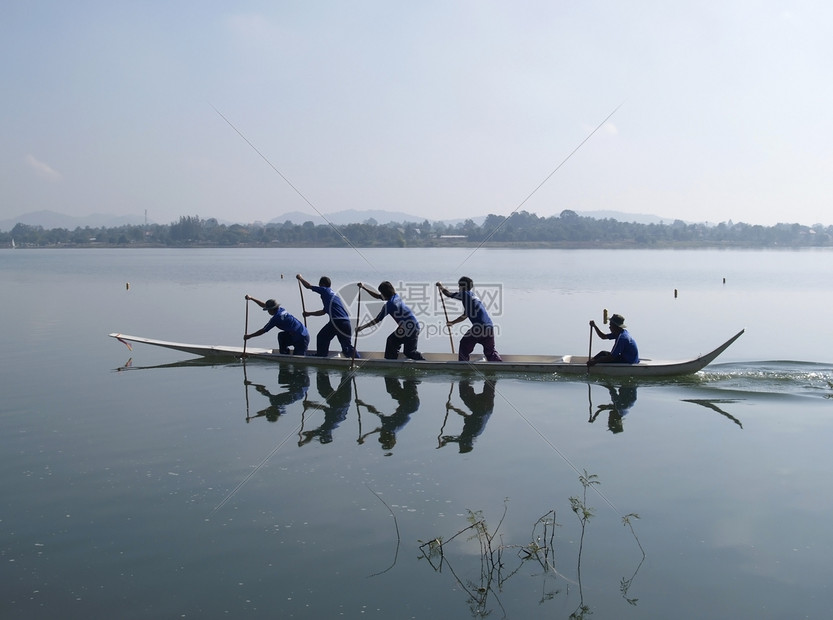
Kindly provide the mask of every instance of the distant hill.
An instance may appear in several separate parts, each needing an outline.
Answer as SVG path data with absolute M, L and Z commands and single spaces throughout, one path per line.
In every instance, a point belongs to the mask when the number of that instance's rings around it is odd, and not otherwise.
M 390 223 L 414 222 L 421 223 L 427 218 L 401 212 L 394 212 L 379 210 L 367 210 L 361 211 L 354 209 L 324 214 L 324 217 L 296 211 L 285 213 L 270 220 L 269 223 L 282 224 L 288 220 L 297 226 L 311 220 L 315 225 L 329 223 L 337 225 L 343 225 L 357 223 L 363 223 L 371 219 L 382 225 Z
M 66 215 L 50 211 L 44 210 L 29 213 L 13 218 L 0 221 L 0 231 L 10 231 L 19 223 L 31 226 L 40 226 L 47 230 L 61 228 L 73 230 L 79 227 L 83 228 L 88 226 L 92 228 L 113 228 L 126 225 L 140 225 L 146 223 L 143 215 L 129 215 L 95 214 L 81 217 Z

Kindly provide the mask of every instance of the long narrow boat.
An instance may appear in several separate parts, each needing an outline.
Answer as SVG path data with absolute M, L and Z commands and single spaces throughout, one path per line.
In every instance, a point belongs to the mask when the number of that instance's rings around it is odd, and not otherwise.
M 315 366 L 348 367 L 388 370 L 398 368 L 406 368 L 450 372 L 474 372 L 490 374 L 535 373 L 627 377 L 657 377 L 687 375 L 695 373 L 707 366 L 743 334 L 742 330 L 710 352 L 689 360 L 663 360 L 643 359 L 637 364 L 607 363 L 587 367 L 588 356 L 568 355 L 502 355 L 503 363 L 489 362 L 483 359 L 466 362 L 458 361 L 455 355 L 447 353 L 423 353 L 425 360 L 416 361 L 401 357 L 396 360 L 387 360 L 381 352 L 360 352 L 361 357 L 354 359 L 332 352 L 326 358 L 312 355 L 300 356 L 281 354 L 277 349 L 257 348 L 230 346 L 217 346 L 190 344 L 145 338 L 116 333 L 108 335 L 126 344 L 130 342 L 171 349 L 200 357 L 222 359 L 249 358 Z

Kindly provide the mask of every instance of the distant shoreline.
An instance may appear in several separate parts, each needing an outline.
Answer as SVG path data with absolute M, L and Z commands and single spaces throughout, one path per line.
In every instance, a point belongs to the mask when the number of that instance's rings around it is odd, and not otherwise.
M 427 222 L 379 225 L 373 222 L 343 225 L 286 224 L 265 226 L 224 225 L 212 219 L 205 220 L 195 216 L 184 216 L 171 225 L 124 226 L 108 228 L 45 229 L 39 226 L 16 225 L 10 233 L 0 233 L 0 244 L 22 248 L 39 247 L 70 248 L 330 248 L 334 247 L 389 248 L 468 248 L 627 249 L 755 248 L 833 247 L 833 227 L 780 224 L 770 227 L 725 223 L 714 226 L 676 222 L 672 224 L 639 224 L 583 217 L 571 211 L 563 211 L 560 216 L 542 218 L 527 212 L 514 213 L 508 217 L 489 215 L 481 225 L 470 221 L 452 226 Z
M 768 250 L 831 249 L 830 245 L 787 244 L 779 245 L 732 243 L 654 243 L 648 244 L 626 243 L 549 242 L 490 242 L 486 243 L 464 242 L 403 245 L 360 245 L 337 244 L 327 245 L 281 244 L 242 244 L 234 245 L 212 244 L 169 245 L 161 244 L 120 244 L 102 243 L 35 245 L 19 245 L 0 248 L 10 250 L 110 249 L 134 250 L 155 249 L 178 249 L 183 250 L 206 249 L 333 249 L 337 248 L 350 249 L 448 249 L 452 248 L 469 249 L 525 249 L 596 250 L 679 250 L 702 249 L 727 250 L 731 249 Z

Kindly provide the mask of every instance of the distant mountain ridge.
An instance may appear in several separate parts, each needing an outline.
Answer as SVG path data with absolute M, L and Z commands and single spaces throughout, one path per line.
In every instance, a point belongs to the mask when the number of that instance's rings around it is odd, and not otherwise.
M 352 209 L 319 215 L 296 211 L 288 212 L 270 219 L 267 223 L 274 224 L 282 224 L 289 221 L 297 225 L 310 221 L 317 225 L 329 223 L 336 225 L 359 224 L 372 220 L 380 225 L 409 222 L 421 223 L 427 219 L 432 222 L 441 221 L 448 225 L 455 225 L 469 219 L 480 225 L 485 221 L 486 215 L 465 218 L 438 220 L 401 212 L 378 210 L 367 210 L 361 211 Z M 150 220 L 146 221 L 143 215 L 132 214 L 128 215 L 96 214 L 85 216 L 72 216 L 46 210 L 41 210 L 0 221 L 0 231 L 11 231 L 18 223 L 33 226 L 40 226 L 47 230 L 61 228 L 72 230 L 79 227 L 104 228 L 112 228 L 127 225 L 155 224 Z M 591 217 L 595 219 L 613 219 L 623 222 L 635 222 L 643 224 L 658 223 L 672 224 L 673 219 L 644 214 L 631 214 L 613 211 L 592 211 L 590 212 L 576 212 L 582 216 Z M 250 224 L 251 222 L 232 222 L 224 221 L 220 223 L 233 223 Z
M 317 214 L 314 215 L 298 211 L 288 212 L 270 219 L 268 223 L 282 224 L 288 221 L 299 225 L 311 220 L 315 225 L 329 223 L 337 225 L 342 225 L 366 222 L 373 219 L 378 224 L 383 225 L 393 222 L 397 223 L 408 222 L 423 222 L 426 218 L 402 212 L 395 212 L 380 210 L 366 210 L 362 211 L 351 209 L 321 215 Z

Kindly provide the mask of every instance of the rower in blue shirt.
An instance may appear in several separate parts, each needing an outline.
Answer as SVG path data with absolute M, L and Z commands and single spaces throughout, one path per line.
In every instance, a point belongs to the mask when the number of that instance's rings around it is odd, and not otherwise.
M 601 351 L 587 362 L 588 366 L 592 366 L 598 363 L 617 363 L 638 364 L 640 360 L 636 343 L 627 330 L 624 317 L 618 314 L 613 314 L 609 320 L 611 332 L 606 334 L 600 330 L 594 321 L 590 320 L 590 325 L 595 331 L 599 338 L 616 340 L 613 347 L 610 351 Z
M 331 281 L 329 277 L 323 276 L 319 279 L 319 286 L 313 286 L 298 273 L 295 278 L 306 288 L 320 295 L 324 307 L 317 311 L 304 311 L 303 317 L 329 315 L 329 320 L 318 333 L 316 338 L 317 350 L 316 355 L 320 357 L 327 357 L 329 352 L 329 345 L 333 338 L 337 338 L 341 346 L 343 355 L 347 357 L 359 357 L 351 342 L 352 330 L 349 314 L 342 300 L 331 287 Z
M 477 344 L 482 345 L 485 358 L 491 362 L 503 362 L 495 347 L 493 323 L 483 303 L 473 291 L 474 285 L 472 278 L 464 276 L 458 280 L 458 292 L 451 292 L 439 282 L 436 283 L 442 295 L 461 301 L 463 308 L 463 314 L 455 319 L 447 322 L 448 328 L 467 319 L 471 321 L 471 327 L 462 337 L 459 346 L 458 361 L 469 361 L 472 352 Z
M 251 334 L 244 335 L 244 341 L 262 335 L 276 327 L 280 330 L 278 335 L 279 353 L 284 354 L 290 354 L 290 346 L 294 355 L 305 355 L 310 341 L 308 330 L 300 321 L 288 312 L 272 298 L 264 302 L 246 294 L 245 299 L 253 301 L 270 314 L 271 318 L 263 328 Z
M 357 285 L 376 299 L 384 299 L 385 303 L 381 310 L 375 318 L 364 325 L 357 327 L 357 333 L 380 322 L 389 314 L 397 322 L 397 328 L 388 337 L 386 342 L 385 359 L 397 359 L 400 347 L 404 348 L 404 356 L 414 360 L 424 360 L 423 356 L 417 349 L 420 326 L 414 314 L 397 293 L 390 281 L 382 281 L 377 292 L 360 282 Z

